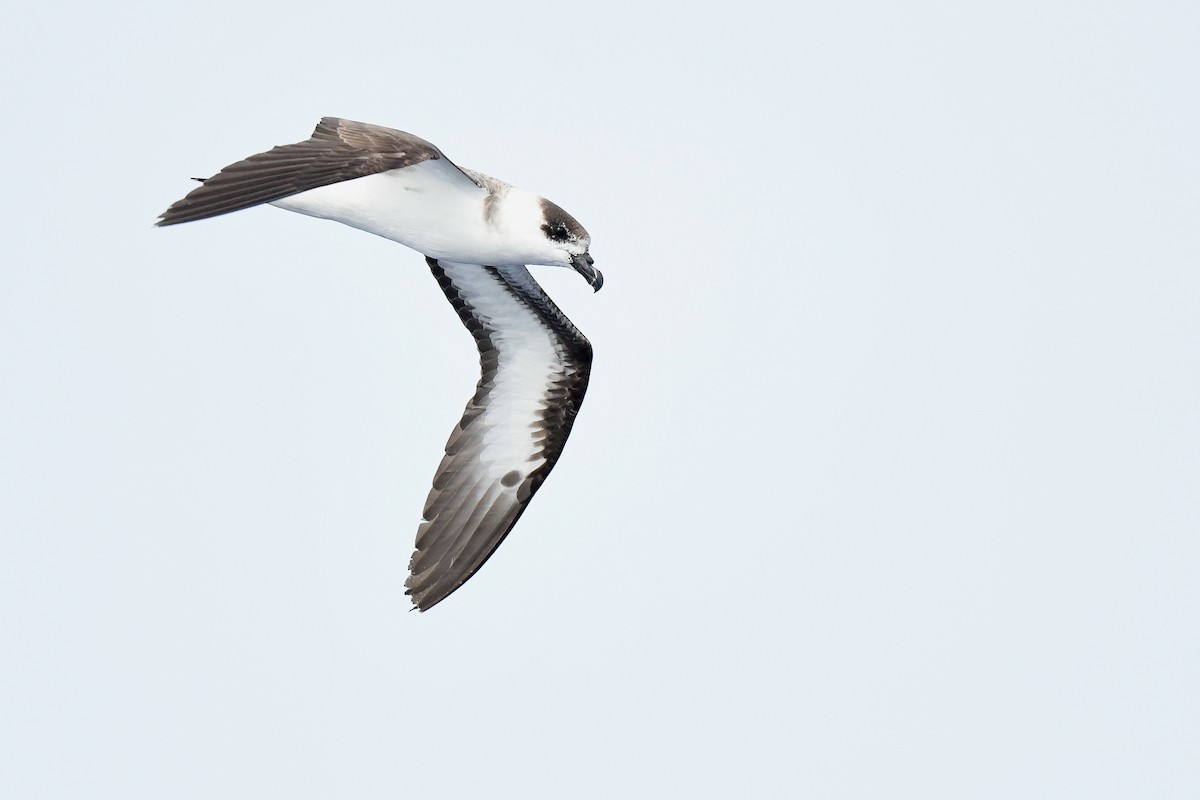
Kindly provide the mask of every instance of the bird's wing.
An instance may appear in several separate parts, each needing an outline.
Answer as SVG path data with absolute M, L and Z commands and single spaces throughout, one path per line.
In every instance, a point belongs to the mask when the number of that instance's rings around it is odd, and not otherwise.
M 478 179 L 468 175 L 450 162 L 436 146 L 416 136 L 390 128 L 326 116 L 317 126 L 312 136 L 306 141 L 280 146 L 227 166 L 166 210 L 156 224 L 163 226 L 203 219 L 279 200 L 301 192 L 340 182 L 436 160 L 444 162 L 446 174 L 463 183 L 483 188 Z
M 497 268 L 426 259 L 442 289 L 476 342 L 480 355 L 482 375 L 463 416 L 449 438 L 424 509 L 406 587 L 416 607 L 426 611 L 465 583 L 501 544 L 559 458 L 587 388 L 592 356 L 591 345 L 549 298 L 524 267 Z

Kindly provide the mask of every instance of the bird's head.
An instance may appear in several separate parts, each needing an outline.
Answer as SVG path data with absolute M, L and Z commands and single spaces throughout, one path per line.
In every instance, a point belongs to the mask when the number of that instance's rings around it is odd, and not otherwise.
M 598 292 L 603 283 L 603 276 L 594 266 L 594 262 L 588 251 L 591 242 L 589 234 L 577 220 L 555 203 L 538 196 L 510 187 L 501 200 L 493 221 L 510 240 L 519 240 L 522 263 L 573 268 Z
M 549 200 L 539 198 L 543 221 L 540 228 L 550 246 L 558 251 L 567 262 L 558 265 L 571 267 L 581 274 L 597 292 L 603 284 L 603 276 L 594 266 L 594 260 L 588 252 L 590 245 L 590 237 L 582 225 L 563 209 Z

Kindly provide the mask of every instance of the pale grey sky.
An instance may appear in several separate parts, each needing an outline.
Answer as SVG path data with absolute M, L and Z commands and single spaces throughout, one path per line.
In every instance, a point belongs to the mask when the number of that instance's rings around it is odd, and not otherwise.
M 0 36 L 5 82 L 4 266 L 0 270 L 0 638 L 0 796 L 16 798 L 970 798 L 1193 798 L 1200 795 L 1200 410 L 1200 91 L 1200 6 L 1190 2 L 725 4 L 517 3 L 51 3 L 11 11 Z M 427 615 L 409 614 L 402 581 L 423 501 L 443 444 L 478 376 L 473 346 L 416 253 L 350 229 L 267 208 L 168 230 L 150 224 L 200 176 L 251 153 L 306 137 L 322 114 L 400 127 L 437 143 L 454 160 L 551 197 L 587 225 L 607 286 L 595 296 L 575 274 L 543 268 L 534 273 L 596 347 L 592 386 L 563 459 L 511 537 L 467 586 Z

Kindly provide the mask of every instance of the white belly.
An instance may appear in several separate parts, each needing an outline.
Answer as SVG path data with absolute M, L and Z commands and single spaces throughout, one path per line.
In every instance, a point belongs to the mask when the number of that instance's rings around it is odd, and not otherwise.
M 472 263 L 489 263 L 487 256 L 497 249 L 496 235 L 484 216 L 485 190 L 474 185 L 452 166 L 439 159 L 404 168 L 320 187 L 273 202 L 274 206 L 315 217 L 334 220 L 403 244 L 428 256 Z

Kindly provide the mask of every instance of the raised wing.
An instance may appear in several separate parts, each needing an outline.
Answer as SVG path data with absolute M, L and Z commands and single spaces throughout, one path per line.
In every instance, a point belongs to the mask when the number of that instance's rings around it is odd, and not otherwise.
M 226 167 L 166 210 L 156 224 L 163 226 L 203 219 L 274 201 L 318 187 L 441 159 L 465 181 L 480 185 L 477 180 L 453 166 L 434 145 L 418 137 L 395 129 L 326 116 L 317 126 L 311 138 L 302 142 L 279 146 Z
M 460 422 L 451 435 L 425 506 L 424 521 L 419 528 L 406 587 L 418 609 L 427 610 L 461 586 L 483 565 L 510 531 L 559 458 L 587 389 L 592 355 L 591 345 L 549 298 L 524 267 L 495 268 L 427 259 L 437 281 L 475 340 L 480 354 L 482 376 Z

